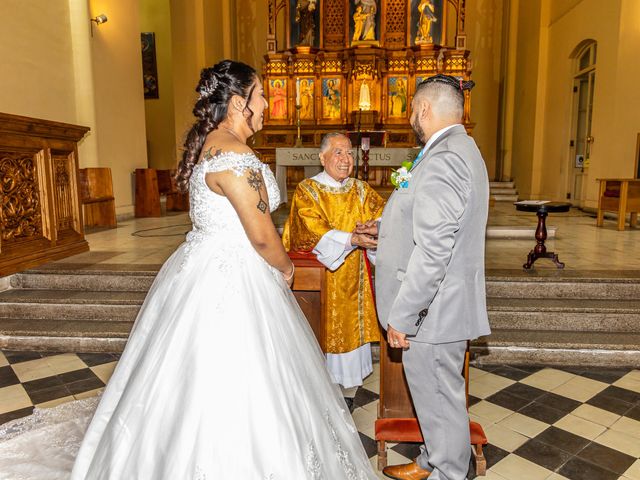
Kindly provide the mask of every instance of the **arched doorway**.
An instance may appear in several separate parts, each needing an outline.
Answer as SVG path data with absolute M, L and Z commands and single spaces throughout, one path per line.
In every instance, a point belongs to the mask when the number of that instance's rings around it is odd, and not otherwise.
M 585 169 L 589 167 L 591 145 L 594 139 L 591 133 L 596 68 L 597 42 L 589 40 L 581 43 L 575 51 L 574 60 L 573 93 L 573 110 L 568 171 L 567 197 L 573 200 L 577 206 L 582 206 L 584 200 L 583 183 L 585 176 Z

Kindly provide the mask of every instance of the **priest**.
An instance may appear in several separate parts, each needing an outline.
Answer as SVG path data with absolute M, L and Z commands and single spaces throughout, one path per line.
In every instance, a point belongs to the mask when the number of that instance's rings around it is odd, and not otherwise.
M 291 211 L 283 231 L 283 241 L 287 251 L 312 252 L 326 268 L 326 298 L 327 366 L 334 382 L 340 385 L 350 410 L 358 388 L 372 371 L 371 342 L 379 341 L 379 332 L 371 279 L 371 263 L 375 263 L 375 250 L 378 240 L 366 234 L 353 233 L 357 224 L 380 218 L 385 203 L 378 193 L 365 182 L 350 177 L 354 165 L 351 142 L 344 134 L 335 132 L 325 135 L 320 146 L 320 160 L 324 171 L 299 183 L 291 201 Z

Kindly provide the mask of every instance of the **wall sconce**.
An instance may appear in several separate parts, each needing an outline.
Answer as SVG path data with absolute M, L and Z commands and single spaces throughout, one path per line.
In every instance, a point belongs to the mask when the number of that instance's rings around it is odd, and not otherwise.
M 96 23 L 97 24 L 102 24 L 107 22 L 108 20 L 107 16 L 105 14 L 101 14 L 91 19 L 91 21 Z
M 96 25 L 104 24 L 108 21 L 108 17 L 104 14 L 100 14 L 95 17 L 90 19 L 91 32 L 91 36 L 93 36 L 93 23 L 94 21 Z

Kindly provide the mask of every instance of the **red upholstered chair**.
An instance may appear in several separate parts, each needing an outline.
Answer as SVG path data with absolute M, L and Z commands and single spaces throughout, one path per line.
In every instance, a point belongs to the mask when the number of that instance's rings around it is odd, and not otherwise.
M 383 404 L 384 394 L 382 394 L 378 417 L 375 423 L 375 439 L 378 445 L 378 469 L 381 470 L 387 466 L 387 459 L 386 442 L 405 442 L 422 443 L 423 439 L 417 419 L 413 417 L 383 417 L 384 412 L 396 410 L 393 406 L 387 410 Z M 476 474 L 482 476 L 486 474 L 486 460 L 483 453 L 483 447 L 488 441 L 481 425 L 476 422 L 470 421 L 470 429 L 473 458 Z M 467 402 L 468 407 L 469 367 L 469 351 L 467 347 L 463 374 L 465 378 Z M 381 350 L 388 348 L 384 338 L 381 342 Z M 381 371 L 381 387 L 386 372 Z M 381 358 L 381 368 L 384 368 L 385 358 Z M 384 350 L 380 355 L 384 357 Z

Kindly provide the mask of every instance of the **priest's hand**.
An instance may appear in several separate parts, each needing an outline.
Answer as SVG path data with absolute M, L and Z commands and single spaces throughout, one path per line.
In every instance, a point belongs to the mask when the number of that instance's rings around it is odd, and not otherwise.
M 361 233 L 356 233 L 352 233 L 350 242 L 352 246 L 361 247 L 367 249 L 375 249 L 377 246 L 377 239 L 367 234 Z
M 362 234 L 366 234 L 373 237 L 378 237 L 378 222 L 375 220 L 370 220 L 364 223 L 356 222 L 356 228 L 354 229 L 354 233 Z
M 400 332 L 396 330 L 390 325 L 388 325 L 387 332 L 387 340 L 389 344 L 392 348 L 398 348 L 409 349 L 410 345 L 406 338 L 406 334 Z

